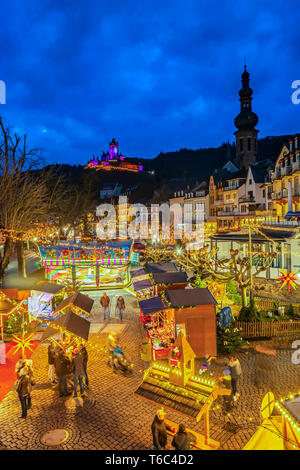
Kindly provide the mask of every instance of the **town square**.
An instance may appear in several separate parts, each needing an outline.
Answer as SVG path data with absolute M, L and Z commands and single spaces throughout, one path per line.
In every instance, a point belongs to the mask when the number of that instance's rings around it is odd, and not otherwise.
M 291 18 L 280 0 L 269 9 L 262 1 L 254 12 L 246 1 L 209 4 L 204 1 L 153 2 L 152 6 L 136 2 L 41 2 L 16 0 L 0 7 L 6 22 L 0 34 L 4 45 L 0 70 L 0 451 L 38 451 L 98 451 L 102 464 L 135 468 L 147 465 L 198 465 L 202 455 L 237 455 L 243 451 L 300 451 L 300 190 L 299 69 L 296 56 L 298 6 Z M 281 70 L 275 73 L 277 59 L 281 60 Z

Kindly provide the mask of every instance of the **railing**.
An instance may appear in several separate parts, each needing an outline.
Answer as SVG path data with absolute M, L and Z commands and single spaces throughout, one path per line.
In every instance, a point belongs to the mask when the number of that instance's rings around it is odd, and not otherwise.
M 242 336 L 245 340 L 247 338 L 272 337 L 277 337 L 282 336 L 295 335 L 300 334 L 300 321 L 277 321 L 271 320 L 273 321 L 265 322 L 258 321 L 252 322 L 236 322 L 236 326 L 241 329 Z

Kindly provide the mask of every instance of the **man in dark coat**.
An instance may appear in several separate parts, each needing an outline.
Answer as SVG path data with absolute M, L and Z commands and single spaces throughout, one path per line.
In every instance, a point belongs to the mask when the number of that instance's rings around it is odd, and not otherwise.
M 59 391 L 59 395 L 61 398 L 64 394 L 66 396 L 72 394 L 68 392 L 67 383 L 67 375 L 69 371 L 70 364 L 70 360 L 68 359 L 63 351 L 61 351 L 57 356 L 55 359 L 55 364 L 54 362 L 56 376 L 58 377 Z M 62 387 L 64 387 L 64 392 L 66 393 L 63 393 Z
M 171 430 L 171 428 L 167 425 L 166 424 L 164 420 L 166 414 L 163 409 L 161 409 L 157 411 L 157 412 L 152 423 L 151 427 L 153 439 L 153 450 L 163 450 L 166 448 L 167 442 L 167 430 Z
M 185 426 L 186 425 L 180 424 L 179 427 L 178 431 L 174 437 L 172 441 L 172 445 L 174 446 L 176 450 L 190 450 L 190 445 L 192 442 L 196 442 L 196 437 L 192 434 L 186 431 Z
M 84 376 L 83 358 L 78 348 L 76 348 L 74 352 L 75 354 L 72 360 L 73 375 L 74 383 L 74 397 L 77 397 L 77 391 L 78 383 L 79 381 L 81 397 L 82 396 L 84 396 L 83 376 Z

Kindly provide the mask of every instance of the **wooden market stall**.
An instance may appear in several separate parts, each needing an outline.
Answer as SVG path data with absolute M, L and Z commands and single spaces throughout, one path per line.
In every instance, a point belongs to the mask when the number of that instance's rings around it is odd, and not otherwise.
M 195 367 L 194 363 L 196 355 L 184 335 L 180 333 L 177 338 L 174 345 L 179 350 L 177 365 L 170 364 L 169 366 L 153 363 L 150 368 L 146 371 L 142 382 L 135 392 L 136 396 L 171 409 L 179 413 L 199 421 L 203 416 L 204 422 L 204 434 L 195 433 L 197 439 L 195 448 L 205 450 L 219 449 L 219 441 L 210 438 L 209 413 L 212 403 L 221 395 L 227 395 L 231 393 L 231 390 L 221 388 L 212 380 L 205 379 L 195 374 Z M 172 426 L 178 427 L 178 424 L 171 422 Z
M 216 308 L 217 302 L 211 293 L 208 288 L 196 288 L 190 289 L 165 290 L 165 296 L 169 309 L 170 315 L 174 320 L 176 330 L 175 332 L 176 336 L 182 332 L 195 352 L 198 357 L 203 357 L 207 354 L 213 356 L 217 355 L 216 332 Z
M 183 271 L 181 272 L 155 272 L 151 274 L 152 281 L 154 286 L 154 290 L 156 294 L 166 290 L 179 289 L 183 289 L 187 286 L 188 282 L 188 278 L 187 273 Z

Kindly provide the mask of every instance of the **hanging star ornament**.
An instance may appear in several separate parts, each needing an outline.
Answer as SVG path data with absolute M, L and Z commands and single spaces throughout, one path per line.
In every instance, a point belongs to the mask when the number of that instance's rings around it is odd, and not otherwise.
M 293 289 L 296 289 L 298 285 L 297 282 L 296 269 L 295 269 L 291 272 L 286 271 L 288 270 L 282 269 L 282 271 L 280 271 L 281 275 L 276 279 L 279 280 L 281 282 L 281 286 L 280 289 L 281 289 L 286 286 L 287 286 L 288 290 L 288 292 L 290 292 L 290 288 L 292 285 Z
M 13 353 L 15 354 L 20 350 L 22 350 L 22 354 L 23 356 L 26 349 L 27 349 L 31 351 L 32 353 L 32 348 L 33 344 L 31 340 L 31 339 L 33 336 L 33 334 L 31 334 L 25 337 L 22 334 L 22 337 L 19 337 L 15 335 L 13 335 L 13 337 L 17 344 L 13 347 Z

